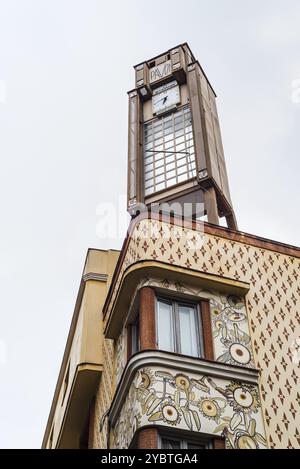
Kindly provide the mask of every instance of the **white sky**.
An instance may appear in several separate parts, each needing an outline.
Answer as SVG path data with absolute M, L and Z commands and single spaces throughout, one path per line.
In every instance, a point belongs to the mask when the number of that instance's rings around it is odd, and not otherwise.
M 127 1 L 73 0 L 0 0 L 0 195 L 1 213 L 0 250 L 1 271 L 0 363 L 0 447 L 40 447 L 73 310 L 87 247 L 119 248 L 122 240 L 97 238 L 97 207 L 104 202 L 116 202 L 126 191 L 127 139 L 127 91 L 134 87 L 133 65 L 187 40 L 206 72 L 218 95 L 218 105 L 233 202 L 241 230 L 300 246 L 299 197 L 299 137 L 300 103 L 292 99 L 292 83 L 300 77 L 300 1 L 178 0 Z

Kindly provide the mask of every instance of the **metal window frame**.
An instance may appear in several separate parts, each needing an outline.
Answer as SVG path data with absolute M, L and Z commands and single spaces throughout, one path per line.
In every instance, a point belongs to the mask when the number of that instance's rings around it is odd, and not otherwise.
M 197 354 L 198 355 L 190 355 L 197 358 L 204 358 L 204 337 L 201 316 L 201 309 L 200 304 L 195 302 L 183 299 L 173 298 L 161 295 L 157 295 L 156 298 L 156 336 L 157 346 L 159 349 L 159 342 L 160 332 L 158 326 L 158 316 L 159 302 L 165 303 L 171 306 L 171 316 L 173 336 L 173 350 L 170 351 L 174 353 L 182 354 L 181 340 L 180 329 L 179 310 L 180 306 L 187 306 L 194 309 L 196 326 Z
M 139 317 L 138 314 L 134 322 L 130 324 L 131 328 L 131 353 L 132 355 L 136 353 L 140 350 L 140 332 Z
M 158 449 L 164 449 L 162 445 L 164 439 L 170 441 L 179 442 L 179 446 L 180 446 L 179 450 L 185 450 L 189 449 L 188 446 L 190 444 L 197 445 L 197 443 L 202 444 L 206 447 L 198 449 L 213 449 L 213 443 L 212 438 L 201 436 L 200 438 L 196 437 L 194 438 L 175 436 L 171 433 L 165 432 L 160 432 L 162 433 L 158 433 Z
M 189 105 L 184 105 L 172 113 L 152 120 L 144 123 L 143 154 L 143 168 L 144 190 L 145 196 L 165 190 L 183 182 L 191 180 L 196 177 L 196 166 L 195 147 L 192 130 L 191 111 Z M 174 176 L 168 177 L 167 164 L 166 160 L 171 154 L 175 154 L 172 168 L 175 172 Z M 187 169 L 180 174 L 177 170 L 183 167 Z M 163 180 L 157 182 L 156 177 L 163 176 Z M 178 138 L 184 139 L 180 143 L 176 143 Z M 180 151 L 176 149 L 180 144 Z M 182 156 L 176 156 L 182 152 Z M 171 138 L 166 139 L 170 134 Z M 156 171 L 160 170 L 159 175 Z

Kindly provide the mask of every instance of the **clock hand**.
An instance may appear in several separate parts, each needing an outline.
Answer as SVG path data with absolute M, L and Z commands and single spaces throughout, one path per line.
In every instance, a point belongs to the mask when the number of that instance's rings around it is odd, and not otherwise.
M 164 102 L 162 103 L 165 103 L 167 99 L 167 97 L 164 97 L 162 98 L 157 101 L 156 100 L 156 104 L 162 101 Z

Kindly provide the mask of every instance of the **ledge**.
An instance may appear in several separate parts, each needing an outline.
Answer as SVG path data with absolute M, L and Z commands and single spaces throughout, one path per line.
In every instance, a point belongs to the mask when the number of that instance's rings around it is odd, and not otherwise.
M 239 367 L 192 357 L 188 356 L 155 350 L 140 352 L 134 355 L 128 362 L 118 386 L 109 413 L 109 420 L 112 426 L 114 425 L 125 400 L 129 388 L 137 371 L 146 366 L 156 366 L 172 368 L 178 371 L 201 374 L 223 379 L 234 380 L 257 385 L 258 381 L 259 373 L 257 369 L 251 369 L 243 367 Z
M 205 289 L 217 290 L 224 293 L 229 293 L 237 295 L 245 295 L 249 290 L 250 284 L 223 277 L 177 266 L 173 266 L 159 261 L 150 261 L 146 260 L 136 262 L 130 265 L 124 272 L 120 283 L 118 289 L 112 310 L 105 327 L 105 337 L 111 339 L 117 338 L 131 303 L 133 295 L 140 280 L 146 277 L 164 278 L 165 277 L 176 282 L 186 283 L 191 286 L 195 286 Z
M 96 392 L 103 369 L 103 366 L 91 363 L 82 363 L 77 366 L 70 393 L 68 399 L 66 410 L 57 441 L 56 448 L 71 449 L 75 449 L 79 447 L 79 439 L 87 417 L 92 400 Z

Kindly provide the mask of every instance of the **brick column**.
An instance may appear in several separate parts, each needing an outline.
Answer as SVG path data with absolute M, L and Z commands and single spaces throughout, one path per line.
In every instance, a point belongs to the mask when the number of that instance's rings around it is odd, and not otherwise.
M 137 448 L 140 449 L 157 449 L 158 447 L 158 433 L 156 428 L 144 428 L 146 429 L 141 429 L 138 434 L 137 441 Z
M 211 323 L 210 306 L 209 301 L 203 300 L 200 303 L 201 315 L 203 332 L 204 348 L 204 354 L 206 359 L 210 360 L 214 360 L 213 338 L 212 331 Z
M 155 309 L 155 293 L 153 288 L 147 287 L 143 287 L 140 291 L 139 319 L 140 337 L 140 350 L 156 349 L 156 332 Z
M 225 438 L 219 437 L 215 437 L 213 440 L 213 449 L 225 449 Z

